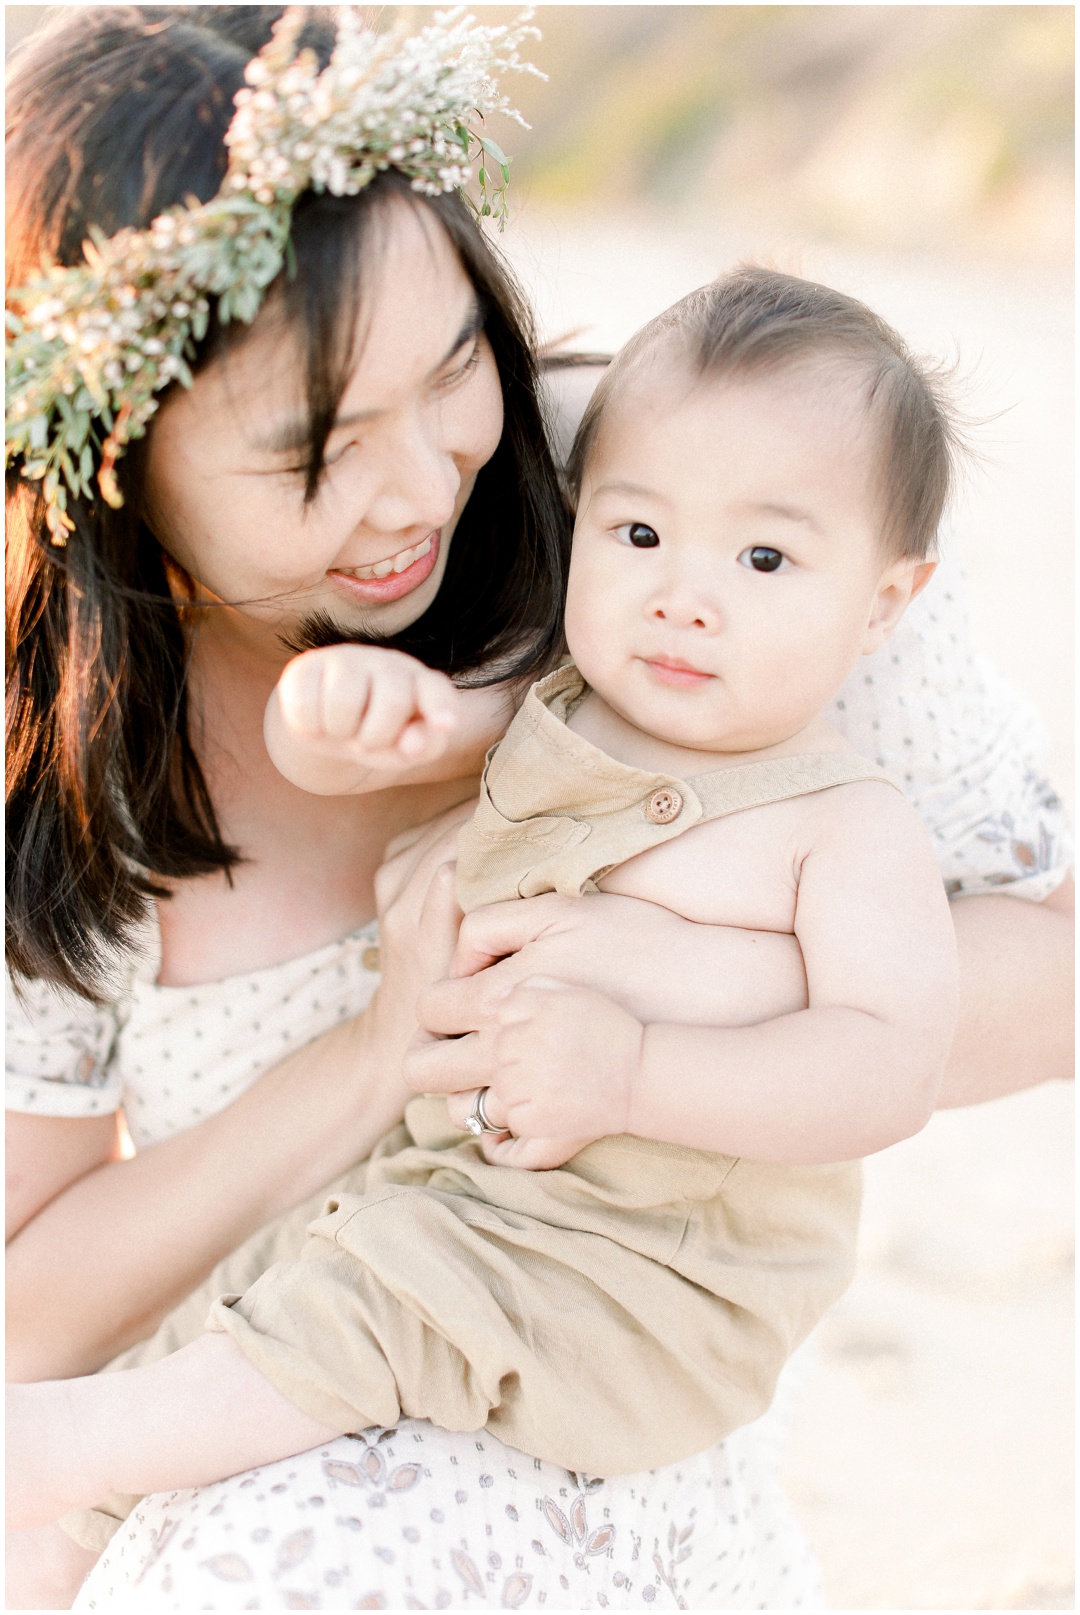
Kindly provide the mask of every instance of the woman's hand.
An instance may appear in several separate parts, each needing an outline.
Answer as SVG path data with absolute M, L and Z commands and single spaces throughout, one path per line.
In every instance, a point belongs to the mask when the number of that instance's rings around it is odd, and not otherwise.
M 420 996 L 420 1023 L 430 1031 L 450 1036 L 478 1030 L 490 1016 L 494 1005 L 526 978 L 538 976 L 564 981 L 606 996 L 643 1022 L 676 1021 L 688 1024 L 736 1026 L 753 1024 L 807 1007 L 806 981 L 799 944 L 791 935 L 696 924 L 648 901 L 600 892 L 576 899 L 553 894 L 487 906 L 464 917 L 447 978 Z
M 375 876 L 375 892 L 380 931 L 380 984 L 368 1015 L 368 1046 L 373 1056 L 388 1069 L 400 1070 L 406 1051 L 418 1028 L 418 1003 L 423 993 L 446 975 L 454 955 L 461 919 L 455 889 L 457 835 L 476 805 L 472 800 L 454 807 L 423 827 L 407 832 L 389 844 L 386 859 Z
M 463 1080 L 485 1088 L 484 1112 L 491 1123 L 513 1135 L 503 1140 L 489 1133 L 480 1138 L 488 1162 L 540 1170 L 560 1166 L 594 1140 L 627 1131 L 635 1081 L 640 1071 L 643 1025 L 604 995 L 544 977 L 530 977 L 499 1000 L 482 1028 L 461 1038 L 439 1040 L 423 1032 L 405 1060 L 409 1083 L 425 1092 L 447 1092 L 450 1120 L 463 1128 L 475 1101 L 474 1091 L 459 1091 Z
M 581 898 L 545 896 L 481 908 L 464 918 L 448 976 L 420 994 L 421 1032 L 405 1060 L 405 1079 L 419 1091 L 447 1093 L 452 1119 L 463 1125 L 479 1087 L 489 1087 L 484 1109 L 494 1125 L 507 1125 L 519 1137 L 503 1141 L 484 1135 L 484 1154 L 492 1161 L 536 1168 L 560 1165 L 593 1139 L 622 1131 L 644 1023 L 662 1021 L 719 1026 L 750 1025 L 806 1007 L 806 982 L 798 943 L 790 936 L 700 925 L 639 899 L 600 893 Z

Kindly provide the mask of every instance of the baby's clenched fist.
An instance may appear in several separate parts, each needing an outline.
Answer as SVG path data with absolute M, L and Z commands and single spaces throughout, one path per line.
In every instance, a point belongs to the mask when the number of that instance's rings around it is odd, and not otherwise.
M 386 775 L 386 784 L 393 783 L 393 774 L 435 762 L 445 752 L 459 725 L 461 694 L 444 674 L 431 670 L 407 654 L 379 647 L 344 644 L 307 651 L 287 664 L 267 704 L 263 731 L 270 757 L 284 777 L 304 789 L 323 794 L 341 794 L 370 785 L 371 774 Z

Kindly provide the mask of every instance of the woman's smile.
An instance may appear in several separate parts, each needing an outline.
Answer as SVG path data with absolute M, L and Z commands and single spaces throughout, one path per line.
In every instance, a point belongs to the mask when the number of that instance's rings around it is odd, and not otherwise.
M 328 572 L 327 577 L 352 600 L 379 604 L 397 600 L 411 593 L 429 577 L 437 564 L 440 549 L 441 529 L 436 529 L 415 545 L 401 550 L 375 563 L 354 568 L 336 568 Z

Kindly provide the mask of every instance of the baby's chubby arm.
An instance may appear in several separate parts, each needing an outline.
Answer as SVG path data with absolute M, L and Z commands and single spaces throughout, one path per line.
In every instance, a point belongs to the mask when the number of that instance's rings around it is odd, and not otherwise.
M 417 784 L 479 774 L 487 748 L 502 735 L 514 711 L 514 693 L 506 684 L 469 690 L 456 687 L 447 676 L 398 651 L 375 646 L 341 644 L 305 652 L 288 663 L 272 693 L 264 717 L 264 737 L 271 760 L 286 779 L 312 793 L 327 795 L 358 794 L 399 784 Z
M 929 840 L 915 813 L 898 792 L 880 784 L 859 784 L 819 794 L 812 802 L 800 851 L 795 929 L 805 963 L 809 1007 L 740 1027 L 643 1021 L 596 992 L 549 978 L 526 980 L 509 992 L 476 1036 L 415 1047 L 406 1064 L 406 1079 L 419 1088 L 453 1093 L 469 1083 L 491 1085 L 486 1111 L 498 1125 L 505 1121 L 519 1138 L 503 1144 L 485 1141 L 489 1159 L 525 1166 L 556 1166 L 589 1139 L 620 1132 L 774 1162 L 815 1163 L 862 1157 L 920 1129 L 931 1112 L 954 1030 L 957 992 L 954 930 Z M 692 831 L 706 889 L 711 826 Z M 469 1096 L 458 1094 L 450 1111 L 459 1122 L 469 1107 Z
M 910 803 L 887 786 L 865 782 L 820 794 L 809 845 L 801 862 L 794 929 L 804 954 L 809 1008 L 735 1031 L 664 1025 L 644 1028 L 640 1079 L 631 1085 L 627 1131 L 678 1142 L 698 1140 L 726 1152 L 770 1161 L 816 1163 L 863 1157 L 922 1129 L 932 1113 L 957 1021 L 958 975 L 954 929 L 930 840 Z

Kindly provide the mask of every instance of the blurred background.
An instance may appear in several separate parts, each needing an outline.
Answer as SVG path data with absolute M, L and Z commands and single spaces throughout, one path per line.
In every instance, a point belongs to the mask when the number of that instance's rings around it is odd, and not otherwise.
M 499 241 L 534 302 L 543 339 L 572 348 L 610 351 L 669 302 L 745 258 L 812 276 L 866 299 L 923 352 L 957 361 L 958 393 L 976 448 L 946 541 L 966 566 L 977 643 L 1034 702 L 1048 727 L 1051 778 L 1072 805 L 1073 397 L 1073 8 L 1068 5 L 538 6 L 542 39 L 525 52 L 550 76 L 507 85 L 532 129 L 492 118 L 490 134 L 512 154 L 511 225 Z M 939 1115 L 922 1135 L 869 1161 L 860 1276 L 803 1355 L 786 1466 L 788 1490 L 825 1567 L 830 1606 L 851 1609 L 1072 1609 L 1072 1094 L 1050 1084 L 987 1107 Z M 9 49 L 52 8 L 5 6 Z M 429 18 L 432 7 L 367 8 L 374 24 Z M 477 6 L 483 21 L 510 21 L 518 8 Z

